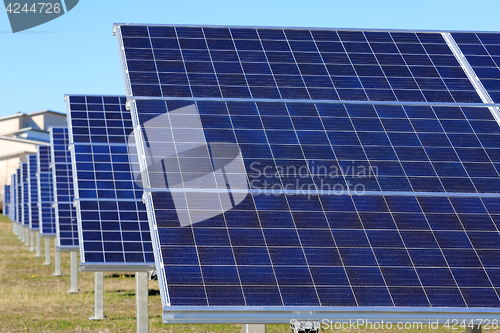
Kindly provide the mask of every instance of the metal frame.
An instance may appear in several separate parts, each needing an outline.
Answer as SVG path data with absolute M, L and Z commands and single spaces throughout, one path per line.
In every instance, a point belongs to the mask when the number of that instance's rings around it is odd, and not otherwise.
M 80 262 L 79 267 L 79 271 L 84 272 L 148 272 L 153 270 L 156 268 L 154 264 L 117 263 L 113 264 L 114 263 L 96 263 Z
M 163 310 L 163 323 L 187 323 L 191 324 L 212 323 L 289 323 L 291 319 L 302 320 L 312 320 L 321 322 L 325 320 L 334 322 L 355 322 L 359 320 L 390 323 L 405 322 L 420 322 L 425 323 L 438 320 L 439 324 L 443 324 L 450 319 L 464 320 L 480 324 L 480 320 L 489 319 L 499 319 L 500 309 L 484 308 L 445 308 L 441 307 L 431 308 L 405 307 L 323 307 L 311 306 L 293 307 L 289 306 L 277 307 L 254 307 L 250 306 L 246 307 L 240 306 L 235 307 L 211 306 L 165 306 Z
M 204 97 L 152 97 L 127 95 L 126 98 L 129 100 L 145 100 L 168 101 L 183 101 L 202 102 L 206 101 L 225 102 L 248 102 L 261 103 L 291 103 L 324 104 L 353 104 L 376 105 L 386 105 L 409 106 L 425 106 L 448 107 L 500 107 L 500 103 L 461 103 L 439 102 L 386 101 L 375 101 L 353 100 L 326 100 L 304 99 L 269 99 L 257 98 L 253 99 L 249 98 L 226 98 Z

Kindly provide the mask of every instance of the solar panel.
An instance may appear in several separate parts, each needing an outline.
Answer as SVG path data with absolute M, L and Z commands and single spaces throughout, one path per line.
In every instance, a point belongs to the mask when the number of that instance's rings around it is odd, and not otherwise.
M 153 270 L 154 260 L 146 209 L 142 201 L 142 187 L 134 179 L 132 173 L 133 166 L 138 164 L 134 141 L 129 142 L 129 137 L 133 137 L 130 113 L 125 107 L 125 98 L 117 96 L 67 96 L 69 135 L 73 163 L 73 170 L 80 237 L 81 270 L 108 270 L 113 269 L 124 271 Z
M 16 179 L 16 173 L 15 173 L 11 175 L 10 196 L 10 198 L 9 217 L 12 222 L 16 223 L 16 215 L 17 211 L 16 204 L 16 186 L 17 188 Z
M 21 197 L 22 219 L 22 225 L 25 227 L 29 227 L 30 217 L 29 191 L 28 178 L 28 168 L 27 163 L 21 163 Z
M 40 220 L 40 233 L 41 237 L 55 237 L 56 235 L 55 211 L 53 205 L 54 201 L 53 188 L 53 176 L 51 170 L 50 171 L 51 151 L 50 146 L 38 146 L 37 157 L 37 174 L 38 200 L 38 209 Z
M 17 209 L 16 218 L 16 222 L 20 224 L 22 227 L 22 199 L 21 184 L 22 186 L 21 179 L 21 168 L 16 169 L 16 211 Z
M 30 217 L 29 220 L 29 224 L 30 230 L 39 230 L 39 220 L 38 197 L 37 172 L 37 155 L 28 155 L 27 159 L 28 159 L 27 165 L 28 173 L 27 181 L 28 183 L 28 191 L 29 195 L 28 197 L 29 213 Z
M 78 249 L 78 230 L 76 214 L 76 210 L 73 204 L 74 197 L 71 158 L 69 148 L 68 129 L 65 127 L 52 127 L 50 130 L 51 156 L 51 165 L 53 177 L 55 205 L 56 237 L 56 247 L 60 250 L 65 250 L 74 251 Z
M 200 27 L 147 26 L 121 25 L 118 30 L 121 45 L 124 49 L 125 65 L 128 72 L 127 95 L 163 97 L 193 97 L 281 99 L 342 100 L 450 102 L 482 102 L 460 65 L 453 55 L 441 33 L 431 32 L 338 31 L 330 30 Z
M 10 185 L 4 185 L 4 190 L 3 207 L 2 214 L 5 216 L 9 216 L 10 197 Z
M 280 322 L 295 318 L 356 318 L 361 313 L 369 318 L 449 318 L 451 312 L 462 319 L 479 312 L 492 318 L 500 310 L 498 256 L 500 191 L 498 104 L 484 103 L 477 84 L 468 79 L 472 70 L 463 67 L 450 34 L 426 32 L 377 32 L 292 29 L 217 28 L 119 25 L 115 27 L 121 49 L 122 62 L 137 143 L 140 168 L 134 176 L 143 180 L 166 322 Z M 308 76 L 327 76 L 331 83 L 328 97 L 318 98 Z M 265 94 L 253 94 L 256 76 L 272 79 Z M 294 82 L 293 75 L 301 78 L 302 90 Z M 356 74 L 341 74 L 344 69 L 354 70 Z M 224 91 L 239 91 L 235 96 Z
M 500 103 L 500 39 L 499 34 L 491 33 L 452 33 L 453 36 L 460 48 L 463 54 L 469 63 L 494 102 Z

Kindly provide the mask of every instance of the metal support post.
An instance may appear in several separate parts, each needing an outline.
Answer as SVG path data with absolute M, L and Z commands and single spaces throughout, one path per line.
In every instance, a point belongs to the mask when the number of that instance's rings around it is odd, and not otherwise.
M 242 333 L 265 333 L 266 331 L 266 325 L 264 324 L 243 324 L 242 327 Z
M 45 238 L 45 261 L 43 265 L 49 265 L 51 264 L 50 249 L 50 238 Z
M 149 320 L 148 297 L 148 282 L 149 272 L 137 272 L 135 277 L 136 281 L 136 307 L 137 329 L 137 333 L 145 333 L 149 332 Z
M 13 227 L 12 225 L 13 229 L 13 232 L 16 236 L 17 234 L 17 226 L 16 228 L 17 223 L 13 222 L 15 223 L 12 223 Z
M 94 316 L 89 318 L 91 320 L 100 320 L 105 319 L 103 312 L 104 292 L 103 284 L 104 282 L 104 276 L 103 272 L 95 272 L 95 307 Z
M 466 329 L 466 333 L 481 333 L 481 327 L 480 325 L 476 325 L 473 327 L 467 327 Z
M 22 226 L 18 223 L 16 221 L 17 227 L 19 241 L 20 239 L 22 243 L 23 241 L 24 243 L 24 232 Z
M 30 246 L 30 235 L 29 228 L 27 227 L 23 227 L 25 235 L 25 246 Z
M 41 242 L 40 235 L 40 234 L 37 230 L 35 233 L 35 257 L 37 258 L 41 257 L 41 247 L 40 240 Z
M 60 250 L 59 252 L 57 248 L 55 248 L 55 274 L 54 272 L 53 276 L 62 276 L 61 269 L 61 255 Z
M 30 247 L 29 251 L 32 252 L 36 251 L 35 250 L 35 236 L 34 232 L 30 230 L 29 232 L 30 240 Z
M 75 293 L 79 292 L 78 287 L 78 253 L 75 251 L 71 251 L 73 252 L 70 252 L 71 265 L 70 269 L 71 273 L 71 284 L 70 289 L 67 293 Z

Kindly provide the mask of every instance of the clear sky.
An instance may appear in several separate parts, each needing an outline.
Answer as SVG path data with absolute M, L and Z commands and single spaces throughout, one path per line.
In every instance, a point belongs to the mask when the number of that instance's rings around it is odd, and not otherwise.
M 0 15 L 0 117 L 20 111 L 28 113 L 46 109 L 65 112 L 64 94 L 82 94 L 121 95 L 125 93 L 116 40 L 112 35 L 113 23 L 144 23 L 167 24 L 275 26 L 348 28 L 490 31 L 500 31 L 500 0 L 300 0 L 156 0 L 80 0 L 79 4 L 68 13 L 50 22 L 23 32 L 12 34 L 6 11 Z

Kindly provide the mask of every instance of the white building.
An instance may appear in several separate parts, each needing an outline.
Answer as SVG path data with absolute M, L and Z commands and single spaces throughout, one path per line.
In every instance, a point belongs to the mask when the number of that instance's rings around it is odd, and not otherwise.
M 3 190 L 5 184 L 10 185 L 10 175 L 14 173 L 19 166 L 21 162 L 26 162 L 27 155 L 36 153 L 36 145 L 49 145 L 50 139 L 48 131 L 50 127 L 57 126 L 67 126 L 66 118 L 66 114 L 48 110 L 26 114 L 19 112 L 13 115 L 0 117 L 0 206 L 3 201 Z

